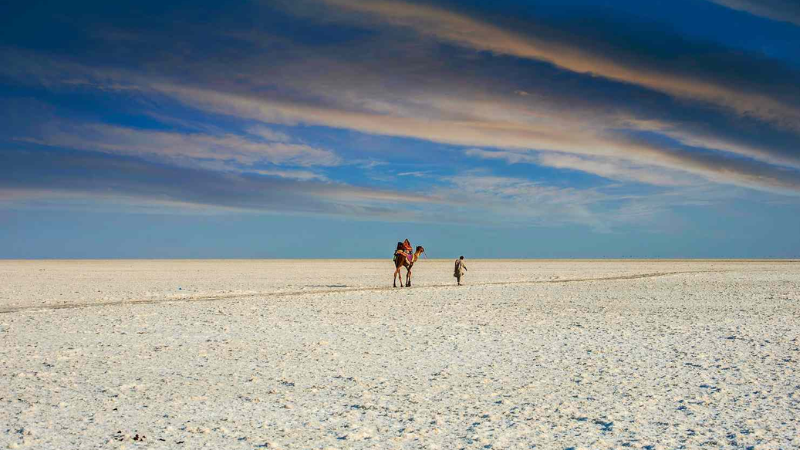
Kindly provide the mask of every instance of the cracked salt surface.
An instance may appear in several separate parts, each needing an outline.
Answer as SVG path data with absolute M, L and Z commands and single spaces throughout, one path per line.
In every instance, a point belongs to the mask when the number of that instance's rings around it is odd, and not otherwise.
M 800 448 L 798 360 L 800 356 L 800 264 L 784 262 L 473 261 L 464 287 L 453 287 L 451 261 L 424 261 L 415 268 L 414 289 L 390 290 L 390 261 L 159 261 L 0 262 L 0 445 L 10 448 L 331 448 L 665 448 Z

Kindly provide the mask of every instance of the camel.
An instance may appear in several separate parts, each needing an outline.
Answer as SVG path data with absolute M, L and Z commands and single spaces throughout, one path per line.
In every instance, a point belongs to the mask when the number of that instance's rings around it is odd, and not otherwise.
M 399 269 L 404 266 L 407 270 L 406 285 L 405 283 L 406 288 L 411 286 L 411 273 L 413 265 L 418 259 L 420 254 L 424 253 L 425 249 L 421 246 L 417 246 L 411 261 L 409 261 L 405 253 L 396 253 L 395 264 L 396 268 L 394 274 L 393 287 L 397 287 L 396 282 L 399 275 L 402 288 L 403 286 L 403 282 L 402 275 Z

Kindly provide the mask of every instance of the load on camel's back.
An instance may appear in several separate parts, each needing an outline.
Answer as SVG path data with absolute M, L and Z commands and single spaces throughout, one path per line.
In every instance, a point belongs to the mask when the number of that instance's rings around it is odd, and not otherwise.
M 405 267 L 407 271 L 407 274 L 405 286 L 407 287 L 411 286 L 411 271 L 414 264 L 418 259 L 420 254 L 425 253 L 425 249 L 421 246 L 416 246 L 416 251 L 412 253 L 412 247 L 408 239 L 403 242 L 398 242 L 396 250 L 394 254 L 393 261 L 395 265 L 395 269 L 393 282 L 393 286 L 397 287 L 396 281 L 399 275 L 401 288 L 403 285 L 402 275 L 400 271 L 400 267 Z
M 395 263 L 399 255 L 403 255 L 407 260 L 411 260 L 413 258 L 412 247 L 408 239 L 406 239 L 402 242 L 398 242 L 397 245 L 396 251 L 395 251 L 393 260 Z

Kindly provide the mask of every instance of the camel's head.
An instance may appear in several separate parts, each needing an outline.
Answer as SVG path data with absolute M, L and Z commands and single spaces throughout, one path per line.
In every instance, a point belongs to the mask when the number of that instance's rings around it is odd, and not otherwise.
M 416 253 L 420 254 L 425 252 L 425 250 L 423 246 L 417 246 L 416 249 Z

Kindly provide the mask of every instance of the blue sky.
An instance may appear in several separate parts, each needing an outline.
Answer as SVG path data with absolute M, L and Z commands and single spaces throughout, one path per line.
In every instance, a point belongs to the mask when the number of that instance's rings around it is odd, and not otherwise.
M 232 2 L 11 2 L 0 9 L 0 258 L 182 258 L 387 257 L 398 239 L 424 245 L 431 257 L 745 257 L 800 257 L 800 16 L 800 5 L 790 0 L 559 1 L 309 0 L 256 0 Z

